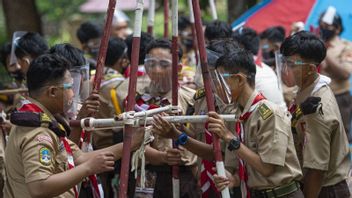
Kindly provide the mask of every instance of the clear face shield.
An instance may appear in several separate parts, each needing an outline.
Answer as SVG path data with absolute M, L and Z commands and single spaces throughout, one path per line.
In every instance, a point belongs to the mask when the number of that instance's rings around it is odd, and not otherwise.
M 150 82 L 149 87 L 151 92 L 156 95 L 169 93 L 168 92 L 172 89 L 172 62 L 171 58 L 158 58 L 149 54 L 147 54 L 145 59 L 144 61 L 144 65 L 147 73 L 150 79 Z
M 15 53 L 16 49 L 17 48 L 19 47 L 18 42 L 21 37 L 27 33 L 28 32 L 22 31 L 18 31 L 14 32 L 12 40 L 11 53 L 9 59 L 8 70 L 11 76 L 12 77 L 16 79 L 20 80 L 24 79 L 25 76 L 24 75 L 21 71 L 21 66 L 18 61 L 17 57 Z M 26 52 L 22 49 L 23 52 L 26 53 Z
M 73 84 L 72 88 L 73 92 L 74 93 L 72 106 L 66 111 L 67 115 L 69 119 L 75 119 L 79 110 L 80 110 L 82 102 L 87 99 L 89 95 L 89 66 L 87 63 L 86 65 L 80 66 L 74 66 L 74 67 L 70 69 L 70 73 L 73 80 Z

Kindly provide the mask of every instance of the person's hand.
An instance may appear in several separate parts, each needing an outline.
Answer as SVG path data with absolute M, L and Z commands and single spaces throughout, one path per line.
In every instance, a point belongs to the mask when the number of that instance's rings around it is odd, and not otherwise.
M 113 171 L 114 169 L 114 163 L 115 163 L 114 159 L 114 155 L 112 152 L 106 151 L 105 152 L 101 152 L 94 155 L 82 165 L 85 165 L 88 169 L 88 171 L 89 175 L 98 174 L 104 172 Z
M 144 127 L 139 127 L 141 128 L 136 128 L 136 130 L 134 130 L 132 136 L 132 140 L 131 147 L 132 151 L 133 151 L 137 150 L 141 145 L 143 141 L 144 143 L 144 135 L 145 135 L 144 131 Z
M 154 116 L 153 116 L 152 131 L 153 133 L 165 138 L 177 139 L 177 138 L 181 133 L 176 129 L 175 125 L 167 121 L 160 116 L 162 115 L 156 115 Z
M 79 119 L 91 116 L 91 115 L 96 113 L 99 112 L 100 106 L 100 102 L 99 98 L 100 98 L 99 94 L 92 93 L 84 102 L 79 112 L 78 111 L 77 119 Z
M 208 131 L 215 133 L 217 135 L 227 143 L 234 138 L 234 135 L 229 131 L 225 125 L 224 120 L 215 112 L 209 112 L 208 115 L 209 116 L 208 121 Z
M 170 148 L 166 150 L 163 154 L 163 162 L 171 166 L 173 165 L 177 165 L 181 164 L 181 150 L 173 148 Z
M 232 188 L 240 185 L 240 181 L 238 176 L 237 175 L 233 175 L 229 172 L 226 169 L 226 177 L 223 177 L 216 174 L 213 175 L 215 187 L 219 190 L 217 191 L 221 191 L 227 187 Z

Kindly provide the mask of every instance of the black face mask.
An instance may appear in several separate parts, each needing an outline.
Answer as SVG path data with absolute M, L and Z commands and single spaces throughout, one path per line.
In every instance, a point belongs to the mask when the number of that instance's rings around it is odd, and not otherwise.
M 25 78 L 24 74 L 20 71 L 22 70 L 16 70 L 15 72 L 11 72 L 10 75 L 11 77 L 18 81 L 23 81 Z
M 270 59 L 275 58 L 275 54 L 274 51 L 263 51 L 262 54 L 263 58 L 266 59 Z
M 182 39 L 182 44 L 188 49 L 194 48 L 193 47 L 193 40 L 191 39 Z
M 335 30 L 326 29 L 322 28 L 320 28 L 320 32 L 321 38 L 325 41 L 327 41 L 334 37 L 335 33 Z

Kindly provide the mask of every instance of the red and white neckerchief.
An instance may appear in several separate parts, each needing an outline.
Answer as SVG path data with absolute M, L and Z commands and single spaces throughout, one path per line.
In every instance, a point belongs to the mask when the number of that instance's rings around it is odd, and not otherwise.
M 213 176 L 216 172 L 213 169 L 215 166 L 214 162 L 213 162 L 206 160 L 202 160 L 201 174 L 200 179 L 202 195 L 202 198 L 207 198 L 211 197 L 209 195 L 211 189 L 216 193 L 215 198 L 220 198 L 220 194 L 217 189 L 214 182 L 213 177 Z M 213 143 L 212 140 L 212 133 L 207 130 L 208 126 L 207 122 L 205 125 L 205 137 L 206 143 L 210 145 Z
M 66 137 L 60 137 L 60 140 L 62 144 L 63 144 L 67 154 L 68 167 L 69 169 L 73 169 L 75 167 L 72 150 L 71 150 L 70 146 Z M 27 100 L 24 100 L 21 107 L 17 110 L 20 111 L 25 112 L 29 112 L 44 113 L 44 111 L 37 105 Z M 73 188 L 75 194 L 75 198 L 78 198 L 78 189 L 76 184 Z
M 258 102 L 265 99 L 265 98 L 262 94 L 258 94 L 253 101 L 248 111 L 243 113 L 242 114 L 239 119 L 236 123 L 236 132 L 242 143 L 245 141 L 244 136 L 245 130 L 244 132 L 243 122 L 244 122 L 251 116 L 252 112 L 256 109 L 259 104 Z M 250 198 L 250 194 L 249 189 L 247 183 L 248 179 L 248 175 L 246 169 L 245 164 L 243 160 L 239 158 L 239 168 L 238 172 L 240 180 L 240 185 L 242 196 L 244 198 Z

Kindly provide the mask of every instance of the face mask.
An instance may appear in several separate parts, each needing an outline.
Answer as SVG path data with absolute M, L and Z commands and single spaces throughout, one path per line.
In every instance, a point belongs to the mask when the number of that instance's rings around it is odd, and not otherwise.
M 93 57 L 91 58 L 97 59 L 99 51 L 99 48 L 92 48 L 89 50 L 89 54 Z
M 17 70 L 17 71 L 10 73 L 10 76 L 16 80 L 19 81 L 23 81 L 25 77 L 24 78 L 24 74 L 20 71 L 22 70 Z
M 262 54 L 264 59 L 268 59 L 275 58 L 275 53 L 272 51 L 263 51 Z
M 321 38 L 325 41 L 327 41 L 331 39 L 335 34 L 335 31 L 333 30 L 321 28 L 320 31 Z
M 193 46 L 193 40 L 191 39 L 183 39 L 182 42 L 183 46 L 184 44 L 187 49 L 191 49 Z

